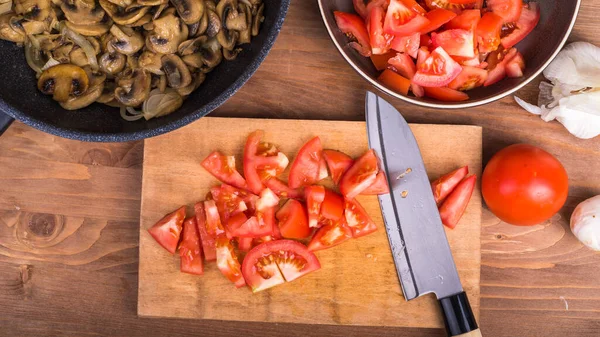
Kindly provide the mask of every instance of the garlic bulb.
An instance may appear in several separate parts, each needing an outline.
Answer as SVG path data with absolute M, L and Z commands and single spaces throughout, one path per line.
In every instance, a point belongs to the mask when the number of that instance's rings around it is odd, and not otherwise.
M 570 220 L 570 228 L 574 235 L 585 245 L 595 251 L 600 251 L 600 195 L 599 195 L 581 202 L 575 209 Z
M 541 82 L 539 87 L 540 91 L 538 98 L 537 106 L 526 102 L 515 96 L 516 102 L 527 111 L 541 116 L 544 121 L 549 122 L 555 119 L 565 126 L 569 132 L 579 138 L 590 139 L 600 135 L 600 48 L 586 42 L 575 42 L 564 48 L 544 71 L 544 75 L 551 83 Z

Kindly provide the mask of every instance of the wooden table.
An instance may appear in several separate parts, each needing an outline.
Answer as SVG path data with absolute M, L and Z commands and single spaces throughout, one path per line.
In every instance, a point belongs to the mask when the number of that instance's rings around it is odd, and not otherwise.
M 95 335 L 128 336 L 175 335 L 247 336 L 445 336 L 442 330 L 430 330 L 269 324 L 187 320 L 142 319 L 136 316 L 139 205 L 143 143 L 99 144 L 70 141 L 47 135 L 16 122 L 0 140 L 0 336 L 80 336 Z M 569 232 L 568 220 L 574 207 L 584 199 L 600 193 L 600 138 L 586 141 L 573 138 L 558 122 L 548 123 L 518 108 L 510 97 L 498 102 L 472 110 L 442 111 L 418 108 L 393 99 L 394 104 L 411 122 L 471 124 L 484 126 L 484 161 L 507 144 L 525 142 L 540 146 L 559 158 L 569 172 L 571 188 L 566 205 L 549 223 L 522 229 L 504 224 L 484 208 L 482 236 L 481 305 L 481 327 L 486 336 L 597 336 L 600 332 L 600 255 L 584 248 Z M 320 20 L 316 2 L 294 0 L 276 46 L 254 77 L 229 101 L 212 115 L 223 116 L 363 120 L 364 91 L 370 87 L 344 62 L 331 43 Z M 584 40 L 600 44 L 599 0 L 584 0 L 579 19 L 571 40 Z M 532 101 L 537 94 L 536 82 L 519 92 L 520 96 Z

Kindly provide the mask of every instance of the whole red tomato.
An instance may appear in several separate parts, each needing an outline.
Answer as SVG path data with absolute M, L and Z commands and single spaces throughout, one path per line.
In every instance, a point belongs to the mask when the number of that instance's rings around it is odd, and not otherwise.
M 522 226 L 529 226 L 541 223 L 553 216 L 565 203 L 568 193 L 568 178 L 566 170 L 556 158 L 542 149 L 526 144 L 516 144 L 503 149 L 493 156 L 485 168 L 482 178 L 482 193 L 486 203 L 491 211 L 500 219 L 510 224 Z

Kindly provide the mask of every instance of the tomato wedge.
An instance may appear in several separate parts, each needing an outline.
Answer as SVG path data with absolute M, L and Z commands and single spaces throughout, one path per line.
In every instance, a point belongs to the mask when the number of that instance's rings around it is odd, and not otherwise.
M 325 198 L 325 188 L 322 186 L 317 185 L 313 186 L 305 187 L 305 197 L 307 206 L 307 210 L 309 225 L 311 228 L 319 226 L 318 222 L 320 217 L 321 210 L 321 206 Z
M 516 22 L 519 18 L 521 14 L 523 6 L 523 0 L 487 0 L 486 3 L 488 8 L 495 14 L 501 17 L 505 23 Z
M 487 79 L 489 73 L 484 69 L 468 66 L 463 66 L 462 72 L 453 81 L 449 83 L 448 87 L 455 90 L 466 91 L 483 85 Z
M 334 221 L 338 221 L 343 216 L 344 208 L 344 200 L 342 196 L 328 189 L 325 189 L 325 196 L 321 206 L 320 214 L 323 218 L 328 219 Z
M 287 184 L 277 178 L 270 178 L 264 182 L 267 187 L 280 197 L 284 198 L 303 199 L 304 195 L 302 189 L 294 189 L 290 188 Z
M 333 247 L 338 245 L 352 238 L 352 233 L 346 222 L 345 218 L 341 218 L 340 221 L 321 227 L 315 234 L 308 245 L 308 249 L 311 251 L 316 251 L 325 249 Z
M 521 77 L 523 76 L 523 72 L 525 68 L 525 62 L 523 57 L 521 53 L 517 52 L 515 56 L 508 61 L 506 65 L 506 71 L 507 77 L 516 78 Z
M 540 18 L 540 10 L 539 5 L 535 2 L 529 2 L 528 5 L 524 5 L 520 16 L 516 23 L 516 28 L 508 35 L 502 38 L 501 42 L 504 48 L 510 48 L 512 47 L 521 41 L 536 27 L 539 22 Z
M 149 234 L 164 248 L 170 253 L 174 254 L 177 248 L 177 245 L 179 241 L 183 223 L 185 218 L 186 208 L 183 206 L 175 211 L 167 215 L 160 220 L 148 230 Z
M 223 275 L 233 282 L 238 289 L 246 284 L 241 271 L 241 267 L 234 250 L 233 246 L 228 238 L 223 235 L 219 235 L 216 240 L 216 254 L 217 266 Z
M 351 199 L 345 199 L 345 217 L 347 224 L 351 231 L 353 237 L 356 238 L 367 235 L 377 230 L 377 227 L 357 200 Z
M 244 158 L 243 163 L 244 175 L 246 179 L 248 185 L 248 189 L 255 194 L 259 194 L 264 187 L 259 174 L 257 170 L 255 159 L 259 146 L 261 140 L 264 135 L 264 131 L 258 130 L 249 135 L 244 149 Z
M 414 0 L 391 0 L 386 13 L 383 29 L 385 33 L 393 35 L 405 35 L 400 33 L 404 31 L 404 27 L 414 20 L 417 16 L 421 16 L 427 12 Z M 419 32 L 416 30 L 410 33 Z
M 327 178 L 328 176 L 327 164 L 326 161 L 322 155 L 320 160 L 319 167 L 319 171 L 317 179 L 317 181 L 320 181 Z
M 340 180 L 353 163 L 353 159 L 349 156 L 339 151 L 331 150 L 323 150 L 323 156 L 326 161 L 328 167 L 330 175 L 334 183 L 338 184 Z M 387 66 L 387 59 L 386 64 Z
M 436 30 L 456 17 L 457 15 L 456 13 L 442 8 L 436 8 L 426 13 L 425 16 L 429 21 L 429 24 L 420 30 L 420 34 L 425 34 Z
M 237 239 L 238 243 L 238 250 L 242 252 L 247 252 L 252 248 L 253 244 L 253 238 L 243 238 L 241 237 Z
M 352 14 L 338 11 L 334 11 L 334 15 L 338 28 L 347 36 L 350 41 L 349 45 L 357 51 L 363 56 L 371 56 L 371 48 L 369 42 L 369 34 L 363 20 L 359 16 Z
M 375 180 L 374 183 L 362 192 L 361 195 L 376 195 L 385 194 L 389 193 L 389 187 L 387 181 L 387 180 L 383 171 L 380 171 L 377 175 Z
M 473 32 L 460 29 L 451 29 L 453 30 L 448 30 L 438 33 L 432 33 L 431 36 L 434 48 L 441 47 L 451 56 L 457 56 L 467 58 L 471 58 L 475 56 L 474 37 Z
M 380 82 L 390 89 L 394 91 L 402 94 L 407 96 L 411 83 L 411 81 L 398 74 L 391 70 L 387 69 L 382 72 L 382 74 L 377 78 Z
M 208 200 L 204 202 L 204 209 L 206 217 L 206 223 L 207 233 L 212 236 L 215 237 L 224 233 L 225 231 L 222 225 L 218 209 L 214 200 Z
M 381 71 L 387 68 L 388 64 L 388 60 L 396 55 L 396 53 L 392 51 L 382 55 L 371 55 L 371 60 L 376 69 L 376 70 Z
M 384 54 L 388 52 L 390 48 L 390 43 L 394 36 L 384 32 L 383 23 L 384 22 L 385 10 L 380 6 L 373 6 L 370 10 L 366 22 L 367 30 L 369 34 L 369 38 L 372 54 L 376 55 L 380 54 Z
M 420 43 L 420 35 L 418 32 L 408 36 L 395 36 L 391 43 L 391 48 L 396 51 L 406 53 L 411 56 L 416 58 L 418 51 Z
M 248 187 L 246 181 L 237 170 L 235 164 L 235 156 L 226 156 L 217 151 L 210 153 L 202 162 L 201 165 L 211 174 L 222 182 L 236 187 L 242 189 L 247 189 Z
M 339 186 L 341 194 L 348 199 L 352 199 L 358 195 L 375 182 L 378 169 L 378 160 L 373 150 L 369 150 L 359 158 L 354 163 L 342 178 Z
M 458 13 L 466 9 L 477 9 L 482 7 L 483 0 L 425 0 L 426 5 L 431 9 L 439 8 L 443 8 Z
M 299 151 L 291 166 L 288 182 L 289 187 L 293 189 L 313 184 L 318 182 L 319 170 L 322 154 L 322 149 L 321 142 L 319 137 L 314 137 L 305 144 L 303 146 Z
M 248 193 L 227 184 L 223 184 L 218 188 L 213 188 L 210 190 L 217 208 L 222 223 L 226 223 L 230 217 L 236 214 L 241 213 L 247 210 L 247 206 L 243 199 Z
M 468 166 L 464 166 L 451 172 L 444 175 L 431 183 L 431 185 L 435 201 L 439 206 L 445 199 L 463 179 L 468 173 Z
M 476 176 L 474 175 L 462 180 L 442 204 L 439 210 L 441 219 L 443 224 L 452 229 L 455 228 L 467 207 L 475 186 Z
M 279 203 L 279 197 L 272 191 L 268 188 L 266 188 L 260 193 L 260 197 L 256 202 L 256 211 L 261 212 L 263 212 L 270 208 L 272 208 L 278 205 Z
M 517 51 L 515 48 L 512 48 L 508 50 L 498 50 L 489 54 L 488 58 L 489 62 L 488 79 L 484 82 L 484 86 L 489 86 L 496 83 L 501 80 L 506 76 L 506 64 L 516 55 Z M 492 62 L 496 62 L 495 66 Z
M 263 182 L 271 178 L 279 176 L 286 168 L 289 163 L 289 160 L 286 155 L 281 152 L 277 152 L 276 154 L 267 156 L 262 156 L 260 155 L 255 157 L 255 163 L 256 169 L 260 177 Z
M 430 53 L 429 49 L 425 47 L 424 47 L 419 48 L 419 49 L 416 62 L 416 66 L 417 68 L 425 62 L 429 57 L 431 53 Z
M 488 53 L 496 50 L 500 43 L 500 35 L 503 23 L 503 21 L 501 17 L 491 12 L 486 12 L 483 16 L 479 22 L 476 29 L 476 35 L 479 48 L 479 52 L 484 53 Z
M 417 65 L 417 71 L 412 81 L 416 84 L 425 87 L 441 87 L 446 85 L 459 75 L 462 70 L 461 66 L 449 56 L 443 48 L 437 47 L 422 64 Z
M 446 87 L 433 87 L 429 88 L 424 86 L 425 96 L 437 99 L 441 101 L 453 102 L 464 101 L 469 99 L 469 97 L 466 93 Z
M 303 239 L 307 237 L 311 234 L 311 229 L 308 224 L 308 220 L 305 207 L 298 200 L 290 199 L 276 212 L 276 217 L 279 222 L 278 226 L 282 237 L 293 239 Z
M 181 272 L 198 275 L 202 275 L 203 273 L 202 250 L 198 233 L 196 219 L 192 217 L 185 220 L 183 224 L 183 229 L 182 240 L 179 245 L 180 261 L 180 268 Z
M 206 226 L 206 219 L 203 202 L 197 202 L 194 207 L 197 226 L 198 232 L 201 240 L 203 253 L 204 257 L 206 261 L 212 261 L 216 260 L 216 238 L 208 234 Z
M 253 248 L 245 257 L 242 266 L 243 275 L 252 291 L 255 293 L 286 282 L 290 282 L 309 273 L 317 270 L 321 267 L 317 257 L 302 244 L 291 240 L 279 240 L 273 241 L 265 242 Z
M 408 55 L 404 53 L 399 53 L 388 61 L 391 66 L 402 76 L 410 80 L 413 78 L 416 72 L 416 66 L 412 58 Z M 410 87 L 414 94 L 418 97 L 422 97 L 424 94 L 422 87 L 416 84 L 411 82 Z
M 445 28 L 450 29 L 461 29 L 469 31 L 475 31 L 476 28 L 481 18 L 481 11 L 477 9 L 472 9 L 468 10 L 465 10 L 453 19 L 448 22 L 445 26 Z

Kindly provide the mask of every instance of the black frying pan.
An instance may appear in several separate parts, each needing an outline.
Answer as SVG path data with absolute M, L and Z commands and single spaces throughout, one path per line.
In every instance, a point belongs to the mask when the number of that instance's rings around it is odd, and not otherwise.
M 68 111 L 61 108 L 59 104 L 37 90 L 35 74 L 26 63 L 23 48 L 16 46 L 13 42 L 0 41 L 0 87 L 0 134 L 16 119 L 40 130 L 59 136 L 86 141 L 115 142 L 136 140 L 154 136 L 168 132 L 183 126 L 206 115 L 223 103 L 237 91 L 253 74 L 269 52 L 282 26 L 290 0 L 265 0 L 264 20 L 259 35 L 252 38 L 251 44 L 245 45 L 242 51 L 234 61 L 225 61 L 209 74 L 203 84 L 185 100 L 183 105 L 178 111 L 166 116 L 145 121 L 144 119 L 133 122 L 126 121 L 121 118 L 118 109 L 99 104 L 94 104 L 78 111 Z

